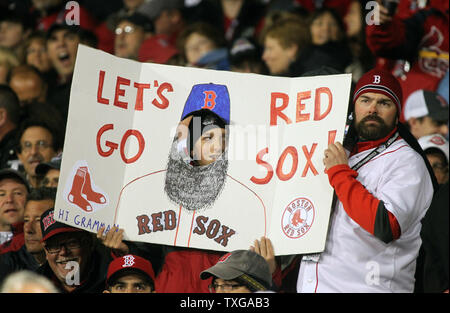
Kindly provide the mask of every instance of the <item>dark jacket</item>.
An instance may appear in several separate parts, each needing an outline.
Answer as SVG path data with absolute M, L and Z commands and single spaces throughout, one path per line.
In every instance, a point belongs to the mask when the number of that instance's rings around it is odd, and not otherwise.
M 220 0 L 207 0 L 199 2 L 199 4 L 185 9 L 185 14 L 186 22 L 189 23 L 201 21 L 209 23 L 215 26 L 224 33 L 226 39 L 230 44 L 240 37 L 252 38 L 256 38 L 262 29 L 266 12 L 266 6 L 257 0 L 245 0 L 234 22 L 232 22 L 225 17 Z
M 421 232 L 422 244 L 417 262 L 416 279 L 415 292 L 436 293 L 440 293 L 449 289 L 449 182 L 441 186 L 434 197 L 430 207 L 422 221 L 422 228 Z
M 39 264 L 36 260 L 27 250 L 24 244 L 19 250 L 15 251 L 11 251 L 0 255 L 0 283 L 10 274 L 17 271 L 24 270 L 29 270 L 35 272 L 39 268 Z
M 18 159 L 15 151 L 17 146 L 16 141 L 16 137 L 17 129 L 14 129 L 6 134 L 2 140 L 0 140 L 0 169 L 5 168 L 10 168 L 11 166 L 10 162 Z
M 322 67 L 327 67 L 332 68 L 343 74 L 346 67 L 352 63 L 352 55 L 349 48 L 345 42 L 328 42 L 322 45 L 310 45 L 301 51 L 296 61 L 291 64 L 289 77 L 295 77 L 302 76 L 304 73 L 319 69 Z
M 56 108 L 59 112 L 64 122 L 67 122 L 69 104 L 72 79 L 71 79 L 65 83 L 60 84 L 56 84 L 52 86 L 49 86 L 49 90 L 47 100 L 47 102 Z

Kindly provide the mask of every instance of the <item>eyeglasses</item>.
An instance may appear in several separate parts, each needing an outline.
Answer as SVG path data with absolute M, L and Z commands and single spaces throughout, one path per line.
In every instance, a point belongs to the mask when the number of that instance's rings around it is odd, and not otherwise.
M 215 282 L 208 286 L 210 292 L 213 293 L 219 290 L 221 290 L 225 292 L 230 292 L 240 287 L 244 286 L 245 285 L 237 284 L 218 284 Z
M 50 147 L 50 145 L 47 141 L 43 140 L 39 140 L 34 144 L 28 141 L 23 142 L 21 145 L 22 152 L 30 152 L 34 146 L 38 149 L 36 150 L 46 149 Z
M 60 252 L 62 248 L 63 245 L 66 250 L 72 250 L 79 249 L 81 246 L 81 241 L 77 239 L 73 239 L 60 243 L 54 242 L 48 243 L 46 243 L 45 248 L 48 253 L 52 254 L 56 254 Z
M 122 27 L 117 27 L 115 30 L 115 34 L 118 35 L 123 34 L 121 33 L 125 33 L 127 34 L 131 33 L 135 31 L 135 28 L 131 26 L 127 25 L 129 26 L 127 26 L 120 28 Z

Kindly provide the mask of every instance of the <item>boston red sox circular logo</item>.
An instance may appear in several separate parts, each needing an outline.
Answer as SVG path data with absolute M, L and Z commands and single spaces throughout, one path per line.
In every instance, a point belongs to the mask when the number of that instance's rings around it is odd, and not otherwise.
M 282 229 L 285 235 L 290 238 L 295 239 L 299 238 L 306 234 L 309 230 L 314 222 L 315 212 L 314 205 L 308 198 L 300 197 L 290 202 L 288 206 L 285 209 L 282 216 Z

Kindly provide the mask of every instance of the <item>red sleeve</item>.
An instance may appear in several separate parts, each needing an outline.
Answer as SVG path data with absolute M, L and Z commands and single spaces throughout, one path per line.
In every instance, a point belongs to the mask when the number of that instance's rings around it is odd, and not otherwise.
M 24 222 L 19 222 L 12 225 L 13 237 L 12 239 L 0 245 L 0 254 L 3 254 L 7 252 L 14 251 L 18 251 L 24 244 Z
M 175 251 L 169 252 L 165 257 L 162 269 L 156 277 L 155 284 L 156 293 L 209 293 L 208 285 L 212 282 L 212 277 L 205 280 L 200 279 L 200 273 L 204 270 L 215 265 L 224 253 L 215 251 L 191 249 L 178 249 Z
M 402 46 L 405 40 L 405 31 L 406 33 L 405 24 L 398 18 L 394 17 L 390 23 L 386 23 L 381 25 L 368 25 L 366 28 L 366 38 L 367 44 L 369 48 L 375 56 L 390 57 L 393 52 L 400 46 Z
M 17 251 L 25 244 L 24 239 L 24 234 L 23 232 L 13 236 L 13 238 L 11 240 L 4 243 L 0 246 L 0 255 L 11 251 Z
M 373 235 L 387 243 L 400 237 L 400 227 L 395 216 L 384 207 L 384 203 L 371 194 L 356 178 L 359 174 L 350 168 L 346 163 L 329 168 L 327 172 L 330 183 L 332 185 L 348 216 L 364 229 Z

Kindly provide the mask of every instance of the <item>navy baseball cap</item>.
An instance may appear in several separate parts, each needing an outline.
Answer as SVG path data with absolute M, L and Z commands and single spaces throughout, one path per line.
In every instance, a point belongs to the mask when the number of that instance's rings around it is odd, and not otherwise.
M 51 38 L 54 32 L 61 30 L 66 30 L 74 34 L 81 35 L 82 31 L 83 31 L 81 27 L 77 25 L 69 25 L 63 22 L 54 22 L 47 31 L 46 36 L 47 34 L 47 39 Z

